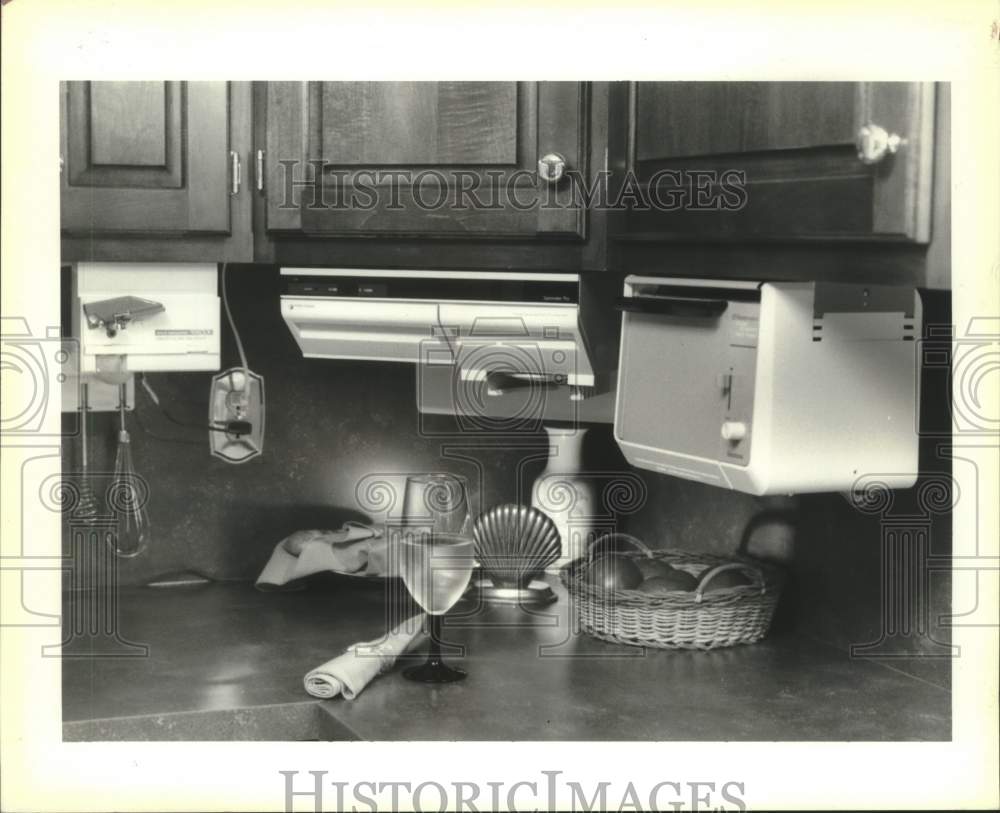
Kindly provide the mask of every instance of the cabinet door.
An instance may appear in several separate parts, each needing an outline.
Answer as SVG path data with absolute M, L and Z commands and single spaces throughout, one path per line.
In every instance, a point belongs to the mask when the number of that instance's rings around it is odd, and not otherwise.
M 552 184 L 538 180 L 538 160 L 551 152 L 564 157 L 566 168 L 584 171 L 586 98 L 580 83 L 478 82 L 277 82 L 266 85 L 266 224 L 269 232 L 304 232 L 325 235 L 473 236 L 478 237 L 583 236 L 583 209 L 572 202 L 568 177 Z
M 229 234 L 231 227 L 230 207 L 234 169 L 229 124 L 230 84 L 223 82 L 77 82 L 66 82 L 62 88 L 62 141 L 61 210 L 63 231 L 70 234 L 113 235 L 139 233 L 143 235 Z
M 630 164 L 642 193 L 659 193 L 633 206 L 628 218 L 628 232 L 687 238 L 794 238 L 798 237 L 897 238 L 926 242 L 929 238 L 933 117 L 933 84 L 918 83 L 783 82 L 649 82 L 633 86 L 633 131 Z M 887 150 L 877 163 L 860 161 L 856 141 L 863 125 L 876 125 L 899 138 L 896 151 Z

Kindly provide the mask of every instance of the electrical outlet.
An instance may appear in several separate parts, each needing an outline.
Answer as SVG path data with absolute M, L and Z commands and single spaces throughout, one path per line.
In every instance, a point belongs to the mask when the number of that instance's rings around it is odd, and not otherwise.
M 263 377 L 244 368 L 236 367 L 217 374 L 212 381 L 209 402 L 209 423 L 214 429 L 209 432 L 209 436 L 212 454 L 230 463 L 243 463 L 262 454 L 264 437 L 265 407 Z

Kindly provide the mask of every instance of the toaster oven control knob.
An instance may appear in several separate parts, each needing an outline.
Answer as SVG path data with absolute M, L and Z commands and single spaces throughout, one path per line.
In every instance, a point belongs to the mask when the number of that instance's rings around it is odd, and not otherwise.
M 738 442 L 744 439 L 747 433 L 747 426 L 744 422 L 736 421 L 727 421 L 722 424 L 721 431 L 722 438 L 731 442 Z

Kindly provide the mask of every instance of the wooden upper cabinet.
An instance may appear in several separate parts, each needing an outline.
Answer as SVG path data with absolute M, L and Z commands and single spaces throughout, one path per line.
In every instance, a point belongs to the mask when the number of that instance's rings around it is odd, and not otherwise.
M 628 233 L 684 239 L 825 238 L 890 238 L 927 242 L 930 229 L 934 86 L 925 83 L 774 82 L 643 82 L 632 86 L 632 128 L 629 165 L 634 173 L 637 194 L 627 218 Z M 882 159 L 869 164 L 859 159 L 857 142 L 860 129 L 865 126 L 877 137 L 882 129 L 891 139 Z
M 61 211 L 63 234 L 98 238 L 135 235 L 151 236 L 230 236 L 241 209 L 235 205 L 237 141 L 251 138 L 249 87 L 237 94 L 245 98 L 238 138 L 231 133 L 231 83 L 222 82 L 99 82 L 75 81 L 62 85 L 62 134 Z M 249 229 L 249 206 L 245 226 Z M 249 231 L 245 242 L 249 252 Z
M 551 153 L 563 157 L 566 169 L 584 171 L 586 162 L 586 96 L 581 83 L 479 82 L 273 82 L 266 85 L 265 167 L 267 232 L 349 236 L 532 237 L 539 235 L 582 237 L 585 211 L 568 194 L 568 176 L 552 184 L 538 180 L 538 160 Z

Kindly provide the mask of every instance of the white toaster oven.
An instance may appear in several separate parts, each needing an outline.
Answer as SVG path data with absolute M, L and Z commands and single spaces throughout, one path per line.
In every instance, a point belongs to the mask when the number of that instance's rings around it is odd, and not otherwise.
M 619 306 L 623 313 L 614 433 L 625 456 L 634 466 L 758 495 L 850 490 L 861 477 L 873 475 L 891 489 L 914 484 L 918 465 L 918 342 L 921 326 L 920 296 L 911 288 L 814 282 L 771 282 L 704 280 L 629 275 Z

